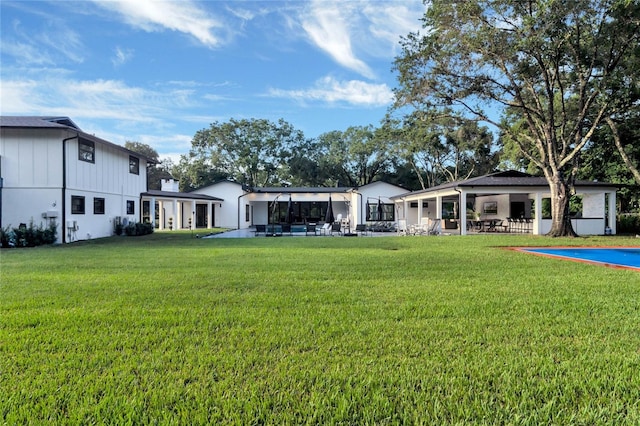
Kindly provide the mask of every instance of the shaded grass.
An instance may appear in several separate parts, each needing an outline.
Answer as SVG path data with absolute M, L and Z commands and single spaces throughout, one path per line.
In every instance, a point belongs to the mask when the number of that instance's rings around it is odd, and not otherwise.
M 105 239 L 59 247 L 1 251 L 0 416 L 7 424 L 50 421 L 71 424 L 101 423 L 374 424 L 638 424 L 640 420 L 640 277 L 639 273 L 534 256 L 502 249 L 507 246 L 633 244 L 637 241 L 623 238 L 553 239 L 519 236 L 339 238 L 195 239 L 184 233 L 159 233 L 146 237 Z

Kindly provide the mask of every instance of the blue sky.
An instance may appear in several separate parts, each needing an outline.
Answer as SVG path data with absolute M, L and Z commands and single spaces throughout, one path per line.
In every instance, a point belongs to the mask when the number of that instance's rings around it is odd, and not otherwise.
M 1 0 L 0 108 L 2 115 L 59 115 L 71 117 L 84 131 L 119 144 L 128 140 L 145 143 L 156 149 L 162 158 L 176 159 L 189 151 L 193 134 L 213 122 L 247 118 L 284 119 L 311 138 L 332 130 L 343 130 L 352 125 L 378 125 L 393 100 L 392 89 L 398 84 L 391 69 L 393 60 L 400 52 L 399 37 L 420 29 L 420 19 L 426 9 L 421 0 L 345 1 L 318 0 L 298 1 L 155 1 L 149 0 L 21 1 Z

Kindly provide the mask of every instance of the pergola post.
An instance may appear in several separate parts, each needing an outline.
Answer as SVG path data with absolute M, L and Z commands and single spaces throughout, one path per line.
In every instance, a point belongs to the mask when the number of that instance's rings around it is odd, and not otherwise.
M 466 215 L 467 194 L 465 190 L 461 190 L 459 197 L 460 199 L 459 203 L 460 217 L 460 235 L 467 235 L 467 213 Z

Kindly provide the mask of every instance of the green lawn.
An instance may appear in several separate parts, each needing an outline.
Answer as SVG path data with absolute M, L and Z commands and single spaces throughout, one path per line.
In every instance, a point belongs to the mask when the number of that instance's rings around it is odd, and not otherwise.
M 508 246 L 539 245 L 638 245 L 638 240 L 624 237 L 557 239 L 527 236 L 409 237 L 295 237 L 238 239 L 195 239 L 188 233 L 158 233 L 144 237 L 118 237 L 62 246 L 0 251 L 0 423 L 125 424 L 554 424 L 640 424 L 640 273 L 540 257 L 503 249 Z

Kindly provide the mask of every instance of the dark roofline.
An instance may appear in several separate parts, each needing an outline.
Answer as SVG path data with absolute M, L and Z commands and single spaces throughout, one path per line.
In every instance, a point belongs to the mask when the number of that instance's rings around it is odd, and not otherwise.
M 225 200 L 223 199 L 203 194 L 176 192 L 156 190 L 149 190 L 141 194 L 143 196 L 153 197 L 174 198 L 179 198 L 199 200 L 204 200 L 220 202 Z
M 345 193 L 353 189 L 352 187 L 255 187 L 251 188 L 250 192 L 257 193 L 325 193 Z

